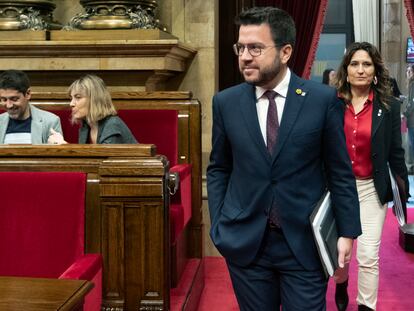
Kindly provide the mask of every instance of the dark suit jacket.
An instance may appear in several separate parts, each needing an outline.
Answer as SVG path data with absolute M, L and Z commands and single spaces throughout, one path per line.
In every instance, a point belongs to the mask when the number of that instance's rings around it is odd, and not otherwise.
M 404 157 L 404 150 L 401 141 L 401 124 L 400 103 L 393 98 L 388 99 L 390 107 L 388 109 L 374 96 L 372 120 L 371 136 L 371 151 L 373 167 L 373 177 L 376 190 L 382 204 L 393 200 L 392 194 L 391 183 L 389 176 L 388 162 L 393 173 L 401 178 L 405 184 L 405 197 L 408 198 L 409 194 L 409 190 L 408 175 Z
M 256 108 L 255 88 L 251 84 L 244 83 L 225 90 L 215 95 L 213 99 L 213 118 L 212 149 L 207 174 L 208 197 L 211 222 L 211 237 L 217 248 L 226 259 L 240 265 L 246 265 L 253 261 L 260 247 L 267 225 L 267 214 L 273 198 L 277 204 L 284 234 L 295 256 L 306 269 L 320 269 L 320 262 L 310 227 L 309 216 L 322 194 L 327 183 L 332 193 L 339 234 L 346 237 L 356 237 L 361 233 L 359 213 L 359 206 L 355 182 L 345 144 L 345 138 L 343 130 L 343 110 L 334 89 L 318 83 L 301 79 L 292 73 L 278 137 L 273 156 L 268 153 L 259 125 Z

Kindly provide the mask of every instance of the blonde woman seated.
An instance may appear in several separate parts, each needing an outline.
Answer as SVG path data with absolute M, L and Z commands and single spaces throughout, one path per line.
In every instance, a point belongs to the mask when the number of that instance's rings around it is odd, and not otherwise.
M 72 111 L 72 123 L 81 123 L 78 142 L 81 144 L 132 144 L 137 143 L 137 141 L 127 126 L 118 116 L 110 95 L 102 79 L 94 75 L 86 75 L 72 83 L 68 90 L 71 100 L 70 104 Z M 49 138 L 48 143 L 59 144 L 67 143 L 59 132 L 52 131 L 52 135 Z

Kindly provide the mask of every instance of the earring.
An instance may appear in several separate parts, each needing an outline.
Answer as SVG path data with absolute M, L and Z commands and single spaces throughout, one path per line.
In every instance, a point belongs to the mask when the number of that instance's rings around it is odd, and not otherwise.
M 349 78 L 350 77 L 346 76 L 346 82 L 349 83 Z
M 378 81 L 376 76 L 374 76 L 373 81 L 374 85 L 377 85 Z

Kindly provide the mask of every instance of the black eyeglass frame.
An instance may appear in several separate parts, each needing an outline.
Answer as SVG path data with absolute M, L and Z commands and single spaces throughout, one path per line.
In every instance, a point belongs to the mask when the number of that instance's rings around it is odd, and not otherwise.
M 243 45 L 238 43 L 234 43 L 236 44 L 233 44 L 233 50 L 237 57 L 238 56 L 242 56 L 246 48 L 247 48 L 249 54 L 253 57 L 257 57 L 265 53 L 262 51 L 268 48 L 276 48 L 281 47 L 286 45 L 286 43 L 279 44 L 266 46 L 261 47 L 254 45 L 256 44 L 247 45 Z M 253 52 L 253 55 L 252 53 L 256 48 L 257 52 Z

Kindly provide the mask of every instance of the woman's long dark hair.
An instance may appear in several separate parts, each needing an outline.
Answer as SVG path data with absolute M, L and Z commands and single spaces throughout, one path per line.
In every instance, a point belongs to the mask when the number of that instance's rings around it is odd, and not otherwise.
M 330 68 L 326 69 L 325 69 L 322 76 L 322 83 L 328 85 L 329 85 L 329 76 L 330 72 L 334 71 L 334 69 Z
M 367 52 L 372 59 L 375 69 L 375 75 L 377 79 L 377 84 L 371 83 L 371 89 L 374 90 L 378 100 L 387 108 L 389 107 L 388 101 L 392 94 L 389 73 L 377 48 L 369 42 L 355 42 L 348 47 L 336 74 L 336 86 L 339 94 L 341 94 L 347 101 L 351 101 L 352 98 L 351 87 L 347 80 L 347 68 L 350 63 L 353 56 L 358 50 L 363 50 Z

